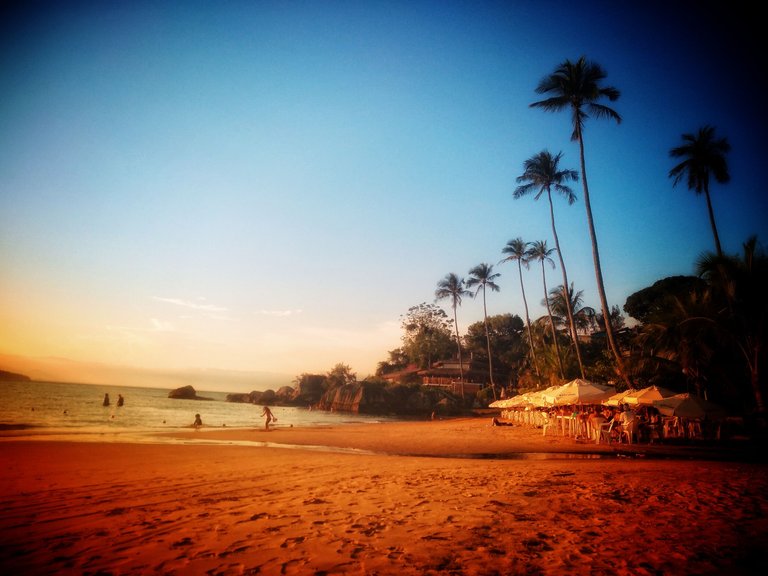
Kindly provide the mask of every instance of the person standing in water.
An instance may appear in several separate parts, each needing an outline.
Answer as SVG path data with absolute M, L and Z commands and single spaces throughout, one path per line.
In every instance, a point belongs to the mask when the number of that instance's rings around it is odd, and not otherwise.
M 277 420 L 272 413 L 269 407 L 265 405 L 263 408 L 261 415 L 266 417 L 265 426 L 265 430 L 269 431 L 269 426 L 270 422 L 276 422 Z
M 195 419 L 193 425 L 193 427 L 198 428 L 202 426 L 203 425 L 200 414 L 199 413 L 195 415 Z
M 109 393 L 105 393 L 103 402 L 103 406 L 107 407 L 108 406 L 110 405 Z
M 124 405 L 124 399 L 121 394 L 118 394 L 117 406 L 120 407 Z

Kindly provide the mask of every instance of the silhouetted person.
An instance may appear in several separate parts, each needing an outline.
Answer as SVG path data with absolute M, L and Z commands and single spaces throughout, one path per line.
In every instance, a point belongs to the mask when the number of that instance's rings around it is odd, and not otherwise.
M 266 416 L 265 426 L 265 428 L 268 432 L 269 428 L 269 424 L 273 421 L 276 422 L 277 420 L 272 413 L 268 406 L 264 406 L 262 412 L 262 416 Z
M 103 406 L 109 406 L 110 404 L 109 394 L 107 393 L 106 392 L 104 398 L 103 402 Z
M 200 414 L 199 413 L 195 415 L 195 420 L 193 426 L 196 428 L 198 428 L 202 426 L 203 425 Z
M 118 395 L 117 406 L 120 407 L 124 405 L 124 399 L 121 394 Z

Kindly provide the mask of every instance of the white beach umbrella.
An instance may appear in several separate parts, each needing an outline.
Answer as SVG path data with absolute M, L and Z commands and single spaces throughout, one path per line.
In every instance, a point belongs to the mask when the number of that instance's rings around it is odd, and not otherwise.
M 635 389 L 628 389 L 621 392 L 614 394 L 607 399 L 602 402 L 604 404 L 610 406 L 618 406 L 619 404 L 623 404 L 623 400 L 627 395 L 632 394 L 638 391 Z
M 501 399 L 493 402 L 488 406 L 491 408 L 500 408 L 504 409 L 513 407 L 521 405 L 525 405 L 527 401 L 525 394 L 520 394 L 510 398 Z
M 555 390 L 560 386 L 551 386 L 544 390 L 531 392 L 530 391 L 528 398 L 528 402 L 532 405 L 536 407 L 549 407 L 553 405 L 551 401 L 549 401 L 548 396 Z
M 716 419 L 725 418 L 728 412 L 721 406 L 694 395 L 685 393 L 667 397 L 653 402 L 653 406 L 657 408 L 662 415 L 669 416 L 676 416 L 684 418 L 703 418 L 707 417 Z
M 549 392 L 544 395 L 545 400 L 551 404 L 557 405 L 581 404 L 586 403 L 600 403 L 614 394 L 615 390 L 614 388 L 594 383 L 581 379 L 575 379 Z
M 623 399 L 623 403 L 637 405 L 652 405 L 655 400 L 659 400 L 674 395 L 675 392 L 656 386 L 650 386 L 626 395 Z

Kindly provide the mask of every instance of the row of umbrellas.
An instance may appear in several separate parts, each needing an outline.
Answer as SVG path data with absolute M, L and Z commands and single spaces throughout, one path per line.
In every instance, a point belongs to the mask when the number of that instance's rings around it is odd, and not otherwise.
M 580 379 L 576 379 L 563 385 L 551 387 L 541 391 L 530 392 L 491 403 L 489 407 L 505 409 L 522 406 L 547 407 L 578 404 L 603 404 L 611 406 L 618 406 L 624 404 L 654 406 L 665 416 L 676 416 L 686 418 L 721 418 L 727 416 L 726 410 L 716 404 L 690 394 L 678 394 L 660 387 L 652 386 L 637 390 L 632 389 L 617 393 L 614 388 Z

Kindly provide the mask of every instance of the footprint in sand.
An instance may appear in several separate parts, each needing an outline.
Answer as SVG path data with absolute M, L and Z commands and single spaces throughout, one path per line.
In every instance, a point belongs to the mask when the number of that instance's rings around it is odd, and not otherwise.
M 291 545 L 295 545 L 304 542 L 305 538 L 306 537 L 300 536 L 302 537 L 296 537 L 288 538 L 281 544 L 281 548 L 285 548 Z

